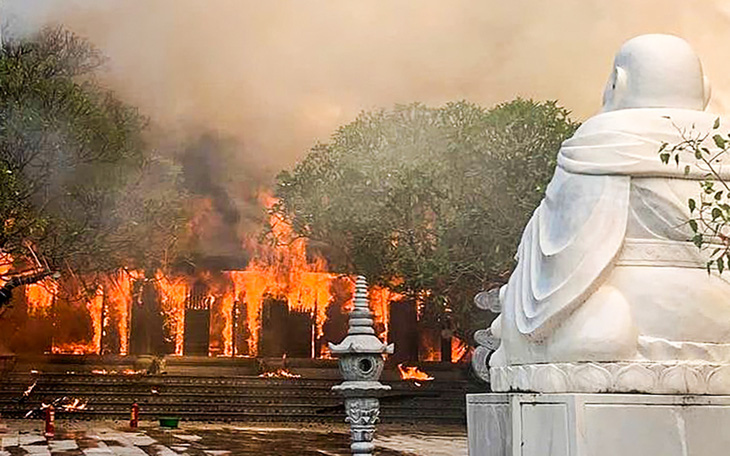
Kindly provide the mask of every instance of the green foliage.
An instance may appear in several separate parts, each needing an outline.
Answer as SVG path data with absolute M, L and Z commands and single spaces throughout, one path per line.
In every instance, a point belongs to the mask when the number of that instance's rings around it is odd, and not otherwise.
M 125 258 L 135 258 L 135 250 L 147 247 L 152 255 L 158 252 L 157 236 L 138 237 L 155 226 L 171 237 L 182 214 L 176 207 L 177 196 L 169 189 L 161 189 L 161 184 L 143 185 L 151 172 L 158 174 L 165 168 L 172 173 L 176 171 L 148 154 L 142 137 L 147 121 L 136 109 L 124 103 L 95 81 L 94 73 L 104 62 L 104 58 L 89 42 L 61 28 L 50 28 L 28 39 L 4 42 L 0 59 L 0 217 L 3 223 L 0 239 L 0 249 L 30 267 L 69 268 L 79 272 L 111 270 L 122 265 Z M 148 253 L 145 259 L 137 258 L 137 264 L 152 261 Z
M 659 151 L 661 161 L 666 164 L 672 159 L 678 164 L 683 156 L 693 158 L 706 172 L 699 184 L 700 188 L 697 198 L 688 198 L 688 206 L 690 217 L 687 222 L 693 233 L 691 240 L 700 250 L 712 249 L 706 267 L 708 274 L 714 269 L 721 273 L 730 266 L 730 185 L 720 173 L 721 158 L 730 150 L 730 134 L 722 135 L 716 132 L 722 124 L 719 117 L 713 122 L 712 132 L 701 132 L 693 129 L 689 131 L 680 131 L 682 140 L 674 146 L 663 142 Z M 711 150 L 706 144 L 710 138 L 715 147 Z M 685 168 L 685 174 L 689 173 L 690 168 L 688 164 Z
M 355 121 L 338 129 L 329 143 L 316 146 L 292 172 L 284 172 L 279 175 L 277 194 L 280 200 L 274 211 L 292 222 L 295 232 L 310 239 L 310 247 L 319 251 L 340 271 L 363 273 L 373 282 L 394 288 L 425 304 L 423 310 L 427 319 L 439 320 L 450 314 L 462 336 L 468 334 L 473 295 L 481 289 L 503 283 L 511 269 L 522 230 L 541 199 L 553 172 L 559 146 L 578 126 L 568 118 L 568 112 L 554 103 L 518 99 L 488 110 L 467 102 L 450 103 L 437 109 L 415 104 L 361 114 Z

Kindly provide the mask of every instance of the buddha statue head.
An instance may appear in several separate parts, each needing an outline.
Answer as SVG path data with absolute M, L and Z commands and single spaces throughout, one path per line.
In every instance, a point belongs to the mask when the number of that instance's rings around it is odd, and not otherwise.
M 699 58 L 687 42 L 675 36 L 660 34 L 649 34 L 636 37 L 628 41 L 621 47 L 614 60 L 613 70 L 604 91 L 603 112 L 634 108 L 675 108 L 697 110 L 704 110 L 710 98 L 710 85 L 703 72 Z

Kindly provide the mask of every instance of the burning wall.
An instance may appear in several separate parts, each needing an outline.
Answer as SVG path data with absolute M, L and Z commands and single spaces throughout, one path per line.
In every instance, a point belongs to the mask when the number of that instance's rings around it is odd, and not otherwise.
M 226 356 L 266 356 L 329 357 L 326 341 L 340 341 L 345 334 L 354 285 L 351 278 L 327 272 L 304 271 L 290 276 L 283 282 L 272 271 L 254 264 L 245 270 L 200 273 L 194 276 L 168 276 L 159 271 L 152 277 L 133 271 L 123 271 L 97 278 L 98 284 L 94 289 L 82 289 L 74 280 L 57 282 L 49 280 L 26 287 L 15 299 L 15 307 L 0 322 L 17 328 L 16 341 L 11 347 L 14 351 L 39 351 L 70 354 L 158 354 Z M 406 325 L 421 333 L 415 344 L 420 355 L 405 355 L 402 360 L 457 361 L 464 359 L 468 346 L 454 337 L 450 357 L 441 355 L 442 345 L 438 332 L 417 329 L 417 324 L 414 320 Z M 375 287 L 371 290 L 370 297 L 379 336 L 388 340 L 391 315 L 396 318 L 404 312 L 393 312 L 393 302 L 400 297 L 389 290 Z M 200 327 L 191 326 L 190 316 L 197 312 L 207 323 L 202 336 L 203 352 L 192 350 L 190 342 Z M 0 339 L 7 342 L 11 335 L 4 331 Z
M 159 354 L 221 356 L 264 356 L 329 357 L 326 342 L 338 342 L 344 337 L 354 289 L 354 279 L 330 272 L 323 257 L 308 258 L 305 240 L 293 236 L 288 224 L 272 219 L 271 224 L 276 239 L 288 240 L 274 247 L 249 241 L 246 250 L 254 253 L 246 268 L 239 270 L 199 270 L 190 274 L 120 270 L 111 274 L 80 277 L 68 272 L 59 282 L 49 279 L 26 287 L 14 297 L 15 307 L 0 320 L 0 339 L 13 351 L 45 352 L 71 354 Z M 420 351 L 415 303 L 392 304 L 403 297 L 385 288 L 372 287 L 370 297 L 378 337 L 396 342 L 405 360 L 416 360 L 422 351 L 421 359 L 435 360 L 441 341 L 420 341 L 432 347 Z M 391 317 L 399 322 L 391 333 Z M 269 197 L 264 203 L 269 206 L 275 201 Z
M 248 270 L 207 272 L 192 276 L 168 276 L 159 271 L 152 278 L 135 271 L 120 271 L 111 275 L 94 278 L 94 289 L 83 289 L 74 279 L 57 282 L 48 280 L 26 287 L 21 295 L 16 297 L 12 320 L 26 328 L 39 324 L 45 328 L 35 331 L 45 350 L 55 353 L 86 354 L 120 354 L 167 353 L 183 355 L 186 347 L 186 314 L 199 312 L 209 319 L 209 330 L 206 338 L 207 356 L 259 356 L 268 308 L 283 304 L 286 314 L 304 316 L 308 334 L 303 342 L 308 357 L 327 357 L 325 338 L 331 333 L 333 341 L 340 337 L 346 324 L 346 313 L 354 287 L 351 278 L 326 272 L 304 271 L 288 275 L 283 282 L 273 270 L 253 263 Z M 392 294 L 386 290 L 376 289 L 372 292 L 377 323 L 381 337 L 387 337 L 387 302 Z M 21 312 L 25 318 L 19 319 Z

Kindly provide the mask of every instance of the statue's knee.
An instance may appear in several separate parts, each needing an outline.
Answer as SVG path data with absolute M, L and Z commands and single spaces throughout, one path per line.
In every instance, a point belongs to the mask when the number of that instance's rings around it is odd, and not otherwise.
M 634 356 L 637 349 L 638 332 L 634 323 L 630 306 L 620 291 L 610 286 L 603 286 L 593 294 L 559 327 L 547 341 L 548 349 L 552 359 L 564 361 L 612 361 Z

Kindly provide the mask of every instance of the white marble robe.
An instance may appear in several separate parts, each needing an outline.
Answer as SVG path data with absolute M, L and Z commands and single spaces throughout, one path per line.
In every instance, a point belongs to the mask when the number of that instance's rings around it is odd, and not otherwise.
M 709 276 L 704 268 L 707 257 L 689 242 L 687 198 L 699 196 L 701 179 L 708 173 L 690 157 L 678 165 L 661 163 L 658 152 L 662 142 L 677 144 L 682 134 L 710 133 L 715 117 L 704 112 L 678 109 L 627 109 L 600 114 L 588 120 L 560 149 L 557 168 L 544 199 L 526 227 L 517 254 L 518 264 L 501 296 L 503 313 L 491 328 L 503 341 L 491 361 L 492 366 L 549 362 L 638 360 L 643 359 L 672 359 L 685 356 L 730 359 L 730 349 L 721 345 L 730 343 L 730 285 L 724 277 Z M 730 167 L 726 170 L 719 164 L 723 177 L 730 179 Z

